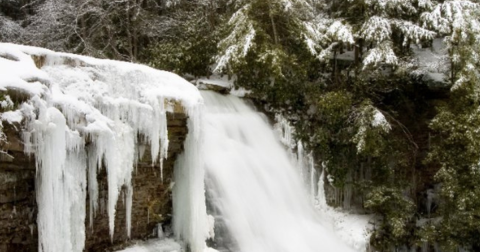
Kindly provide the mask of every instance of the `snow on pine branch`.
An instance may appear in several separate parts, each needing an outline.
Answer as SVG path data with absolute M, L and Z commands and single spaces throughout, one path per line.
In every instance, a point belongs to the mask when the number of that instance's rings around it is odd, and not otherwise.
M 418 0 L 418 6 L 423 9 L 428 10 L 430 10 L 434 8 L 434 3 L 430 0 Z
M 359 128 L 356 134 L 353 138 L 353 140 L 357 145 L 357 152 L 360 153 L 366 149 L 367 145 L 367 137 L 370 132 L 377 132 L 381 134 L 385 134 L 391 132 L 391 125 L 386 119 L 382 112 L 375 107 L 371 105 L 367 105 L 360 107 L 358 112 L 354 114 L 354 119 Z
M 350 44 L 354 44 L 355 42 L 354 37 L 351 26 L 347 24 L 343 24 L 341 20 L 335 20 L 330 26 L 327 30 L 326 32 L 326 36 L 330 38 L 333 41 L 337 41 Z
M 417 12 L 416 8 L 414 7 L 413 2 L 412 0 L 366 0 L 365 3 L 368 6 L 372 9 L 375 9 L 376 12 L 384 14 L 385 16 L 388 14 L 395 13 L 396 15 L 400 14 L 413 14 Z
M 369 50 L 366 56 L 363 61 L 364 67 L 363 66 L 364 69 L 368 67 L 369 66 L 376 66 L 380 63 L 385 63 L 391 65 L 397 65 L 398 63 L 398 59 L 393 50 L 391 44 L 391 42 L 387 41 L 385 41 L 374 48 Z
M 393 50 L 392 39 L 392 30 L 399 30 L 404 37 L 403 45 L 406 46 L 408 42 L 419 43 L 423 40 L 432 40 L 436 34 L 436 33 L 417 25 L 412 22 L 398 19 L 389 19 L 377 16 L 373 16 L 364 23 L 360 29 L 359 36 L 363 38 L 367 41 L 372 42 L 375 47 L 367 52 L 367 54 L 363 61 L 364 68 L 370 65 L 376 65 L 380 63 L 384 63 L 392 65 L 397 65 L 399 62 L 397 57 Z
M 359 35 L 367 41 L 372 42 L 379 43 L 386 40 L 389 40 L 392 34 L 392 31 L 391 27 L 390 20 L 382 17 L 377 16 L 373 16 L 366 21 L 362 26 L 360 30 Z
M 345 24 L 343 20 L 335 20 L 323 18 L 319 18 L 313 23 L 305 23 L 309 25 L 305 25 L 307 31 L 305 35 L 305 41 L 312 54 L 322 61 L 326 60 L 330 58 L 336 45 L 341 42 L 347 44 L 354 44 L 355 40 L 352 28 L 349 24 Z M 320 50 L 316 48 L 320 48 Z
M 213 72 L 220 73 L 226 69 L 229 64 L 236 62 L 242 58 L 246 56 L 253 44 L 256 33 L 252 22 L 248 19 L 247 15 L 250 5 L 248 4 L 243 7 L 236 12 L 230 19 L 228 24 L 232 26 L 232 30 L 228 36 L 219 43 L 220 54 L 216 56 L 216 65 Z
M 478 3 L 475 3 L 471 1 L 444 1 L 446 2 L 438 4 L 431 12 L 422 13 L 421 18 L 423 22 L 423 26 L 431 28 L 439 32 L 440 34 L 445 35 L 451 34 L 455 29 L 461 29 L 469 20 L 476 19 L 472 15 L 476 12 L 478 12 L 480 7 Z
M 317 46 L 318 46 L 323 35 L 321 32 L 322 30 L 318 25 L 318 24 L 311 22 L 305 22 L 303 23 L 304 29 L 304 33 L 303 31 L 302 35 L 304 39 L 304 42 L 312 55 L 317 55 Z
M 406 46 L 409 41 L 419 44 L 422 40 L 426 39 L 427 40 L 432 40 L 436 34 L 435 32 L 429 30 L 415 24 L 409 21 L 407 21 L 395 19 L 396 20 L 392 20 L 392 22 L 395 26 L 395 27 L 401 31 L 404 36 L 404 38 L 403 45 Z

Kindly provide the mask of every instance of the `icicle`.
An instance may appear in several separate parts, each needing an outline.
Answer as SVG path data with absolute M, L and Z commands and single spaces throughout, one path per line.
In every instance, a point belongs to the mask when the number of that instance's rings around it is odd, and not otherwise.
M 201 112 L 199 107 L 195 110 L 189 111 L 188 127 L 189 132 L 185 141 L 185 151 L 177 160 L 174 173 L 175 183 L 173 190 L 173 225 L 176 238 L 180 240 L 184 240 L 192 252 L 202 252 L 206 246 L 205 241 L 208 236 L 208 228 L 205 199 L 204 178 L 204 169 L 202 160 L 202 155 L 200 146 L 202 139 L 200 129 Z
M 93 220 L 96 212 L 98 208 L 98 191 L 97 170 L 97 162 L 95 158 L 92 158 L 93 154 L 92 152 L 95 152 L 89 150 L 88 153 L 88 160 L 89 158 L 88 167 L 88 183 L 89 205 L 89 222 L 90 228 L 93 228 Z
M 126 225 L 127 235 L 129 239 L 131 236 L 131 221 L 132 207 L 133 189 L 131 182 L 127 185 L 126 190 L 126 205 L 125 203 L 126 209 Z
M 298 141 L 297 148 L 297 159 L 298 164 L 297 164 L 300 172 L 300 176 L 303 180 L 305 178 L 304 171 L 305 164 L 304 163 L 304 158 L 303 145 L 301 141 Z
M 116 122 L 115 129 L 116 129 L 115 136 L 109 139 L 105 154 L 105 161 L 107 169 L 108 191 L 108 209 L 110 236 L 113 241 L 115 212 L 116 206 L 121 188 L 125 185 L 127 188 L 131 188 L 131 181 L 135 155 L 134 154 L 134 136 L 131 128 L 127 125 L 120 122 Z M 131 213 L 131 206 L 127 206 L 126 212 Z M 127 217 L 127 222 L 131 219 Z M 131 226 L 128 222 L 127 227 Z M 129 197 L 133 196 L 129 193 Z
M 435 197 L 435 194 L 434 189 L 428 189 L 426 193 L 427 195 L 427 200 L 426 204 L 427 214 L 428 218 L 430 218 L 431 211 L 434 197 Z
M 326 209 L 327 207 L 326 197 L 325 192 L 324 186 L 325 172 L 325 167 L 326 166 L 322 165 L 322 169 L 318 182 L 318 192 L 317 196 L 318 204 L 321 209 Z
M 84 248 L 85 238 L 85 228 L 86 206 L 85 204 L 86 200 L 86 184 L 87 182 L 85 165 L 86 155 L 84 149 L 79 149 L 75 151 L 69 151 L 67 155 L 66 164 L 65 181 L 64 185 L 67 192 L 65 200 L 70 206 L 70 230 L 72 247 L 72 251 L 82 252 Z M 83 143 L 78 146 L 83 146 Z
M 35 152 L 37 169 L 36 190 L 37 195 L 38 213 L 37 220 L 39 236 L 39 251 L 43 252 L 60 251 L 83 251 L 85 236 L 84 226 L 85 214 L 85 199 L 86 175 L 83 161 L 85 154 L 82 148 L 84 144 L 77 132 L 70 131 L 66 124 L 66 119 L 58 109 L 41 107 L 38 119 L 28 122 L 31 133 L 25 134 L 26 150 Z
M 343 208 L 346 209 L 350 209 L 351 205 L 352 191 L 351 180 L 352 182 L 352 177 L 351 173 L 348 173 L 347 176 L 347 184 L 344 185 L 343 192 Z
M 150 132 L 148 132 L 148 137 L 150 141 L 151 149 L 152 164 L 156 164 L 159 158 L 161 179 L 163 182 L 163 160 L 166 158 L 168 150 L 168 134 L 166 112 L 165 105 L 165 101 L 163 98 L 159 98 L 155 97 L 151 103 L 152 108 L 153 106 L 153 119 L 152 119 Z
M 315 199 L 315 173 L 316 173 L 314 160 L 313 155 L 313 153 L 310 153 L 308 156 L 310 171 L 310 194 L 311 202 L 314 203 Z
M 163 231 L 162 224 L 163 223 L 158 223 L 157 226 L 157 238 L 161 239 L 166 237 L 165 236 L 165 235 Z
M 274 129 L 277 131 L 280 138 L 280 141 L 292 151 L 295 147 L 296 143 L 294 140 L 293 136 L 295 132 L 295 131 L 294 127 L 292 127 L 287 119 L 280 114 L 276 114 L 275 117 L 276 124 L 274 125 Z

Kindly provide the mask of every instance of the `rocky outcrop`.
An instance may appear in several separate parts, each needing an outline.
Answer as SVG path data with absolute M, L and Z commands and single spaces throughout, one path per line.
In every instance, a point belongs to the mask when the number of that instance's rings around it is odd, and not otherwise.
M 34 159 L 24 154 L 20 133 L 13 125 L 5 125 L 4 132 L 7 135 L 9 142 L 0 147 L 7 153 L 1 153 L 0 170 L 0 251 L 10 252 L 11 251 L 37 251 L 36 213 L 35 188 L 35 166 Z
M 36 174 L 35 159 L 24 154 L 22 140 L 19 126 L 5 124 L 3 130 L 7 136 L 8 142 L 0 146 L 6 153 L 0 155 L 0 252 L 38 251 L 38 236 L 36 226 L 36 211 L 35 178 Z M 171 186 L 173 178 L 174 163 L 177 156 L 183 149 L 183 143 L 187 133 L 186 114 L 176 106 L 175 110 L 167 115 L 167 120 L 169 140 L 168 159 L 164 161 L 164 180 L 160 180 L 160 169 L 158 165 L 152 166 L 148 146 L 144 156 L 135 169 L 133 176 L 133 201 L 131 239 L 144 239 L 156 235 L 157 223 L 170 223 L 172 209 Z M 117 204 L 114 240 L 110 239 L 106 206 L 107 198 L 107 183 L 106 170 L 102 169 L 97 176 L 100 188 L 99 210 L 90 224 L 88 215 L 89 207 L 87 203 L 86 235 L 85 251 L 110 251 L 125 246 L 129 240 L 125 226 L 126 220 L 125 206 L 121 196 Z

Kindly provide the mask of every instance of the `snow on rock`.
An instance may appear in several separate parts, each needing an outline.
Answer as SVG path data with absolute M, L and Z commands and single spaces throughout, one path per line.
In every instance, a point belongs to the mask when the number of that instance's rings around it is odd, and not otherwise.
M 20 123 L 23 118 L 22 114 L 20 110 L 15 110 L 17 111 L 7 111 L 2 113 L 1 116 L 0 115 L 2 121 L 6 121 L 11 124 L 16 123 Z
M 9 44 L 1 44 L 0 49 L 0 90 L 4 91 L 8 89 L 20 90 L 31 95 L 41 95 L 48 89 L 40 82 L 46 82 L 48 78 L 47 74 L 37 68 L 30 56 L 18 50 L 13 50 Z
M 194 82 L 199 90 L 211 90 L 219 93 L 226 94 L 230 94 L 239 97 L 244 97 L 252 92 L 242 87 L 236 88 L 234 84 L 236 77 L 229 77 L 225 75 L 222 76 L 215 74 L 207 78 L 206 77 L 195 80 Z
M 201 78 L 196 81 L 197 85 L 200 88 L 198 89 L 202 89 L 202 85 L 213 85 L 223 87 L 229 89 L 233 87 L 234 85 L 234 79 L 230 79 L 228 76 L 224 75 L 225 76 L 212 75 L 211 77 L 207 78 Z
M 37 190 L 39 242 L 40 251 L 83 251 L 85 236 L 84 228 L 87 182 L 91 208 L 90 218 L 93 218 L 98 207 L 98 185 L 96 179 L 97 170 L 105 163 L 108 179 L 108 207 L 110 234 L 113 239 L 115 209 L 121 188 L 126 188 L 127 230 L 130 230 L 133 188 L 131 184 L 132 170 L 139 158 L 134 149 L 137 144 L 149 144 L 151 148 L 152 164 L 161 163 L 167 157 L 168 139 L 166 112 L 171 111 L 173 106 L 180 104 L 193 121 L 197 120 L 203 100 L 195 87 L 177 75 L 167 72 L 157 70 L 141 65 L 56 52 L 39 48 L 4 43 L 0 43 L 0 90 L 10 92 L 20 92 L 28 97 L 17 111 L 2 113 L 1 119 L 10 123 L 24 120 L 26 125 L 24 130 L 25 152 L 35 154 L 37 162 Z M 205 241 L 202 230 L 200 236 L 193 231 L 189 235 L 184 237 L 188 243 L 201 243 L 190 239 Z M 203 192 L 203 183 L 197 182 L 190 185 L 184 193 Z M 199 205 L 196 210 L 201 211 L 205 203 L 196 198 L 185 197 Z M 195 252 L 202 251 L 203 247 L 199 245 Z M 187 212 L 186 215 L 194 215 L 199 213 Z M 195 128 L 195 134 L 199 135 L 199 129 Z M 193 165 L 183 169 L 193 168 L 198 168 Z M 192 203 L 187 200 L 185 207 Z M 195 216 L 188 220 L 195 221 Z

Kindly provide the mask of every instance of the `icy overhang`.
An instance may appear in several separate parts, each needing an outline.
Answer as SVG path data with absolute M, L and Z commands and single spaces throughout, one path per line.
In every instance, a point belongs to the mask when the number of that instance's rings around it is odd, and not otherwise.
M 21 124 L 26 153 L 34 154 L 37 168 L 36 189 L 38 216 L 39 246 L 46 251 L 82 251 L 84 244 L 85 202 L 87 189 L 90 203 L 90 217 L 98 208 L 98 194 L 97 171 L 102 167 L 107 168 L 108 184 L 108 210 L 110 234 L 113 238 L 116 205 L 122 188 L 126 188 L 125 202 L 127 232 L 130 237 L 132 198 L 132 172 L 140 157 L 136 147 L 139 143 L 150 145 L 152 164 L 159 163 L 161 168 L 163 159 L 167 157 L 168 145 L 167 112 L 185 113 L 193 123 L 199 123 L 203 100 L 195 86 L 173 73 L 158 70 L 142 65 L 55 52 L 44 49 L 12 44 L 0 43 L 0 67 L 1 121 Z M 200 127 L 191 127 L 192 132 L 198 132 Z

